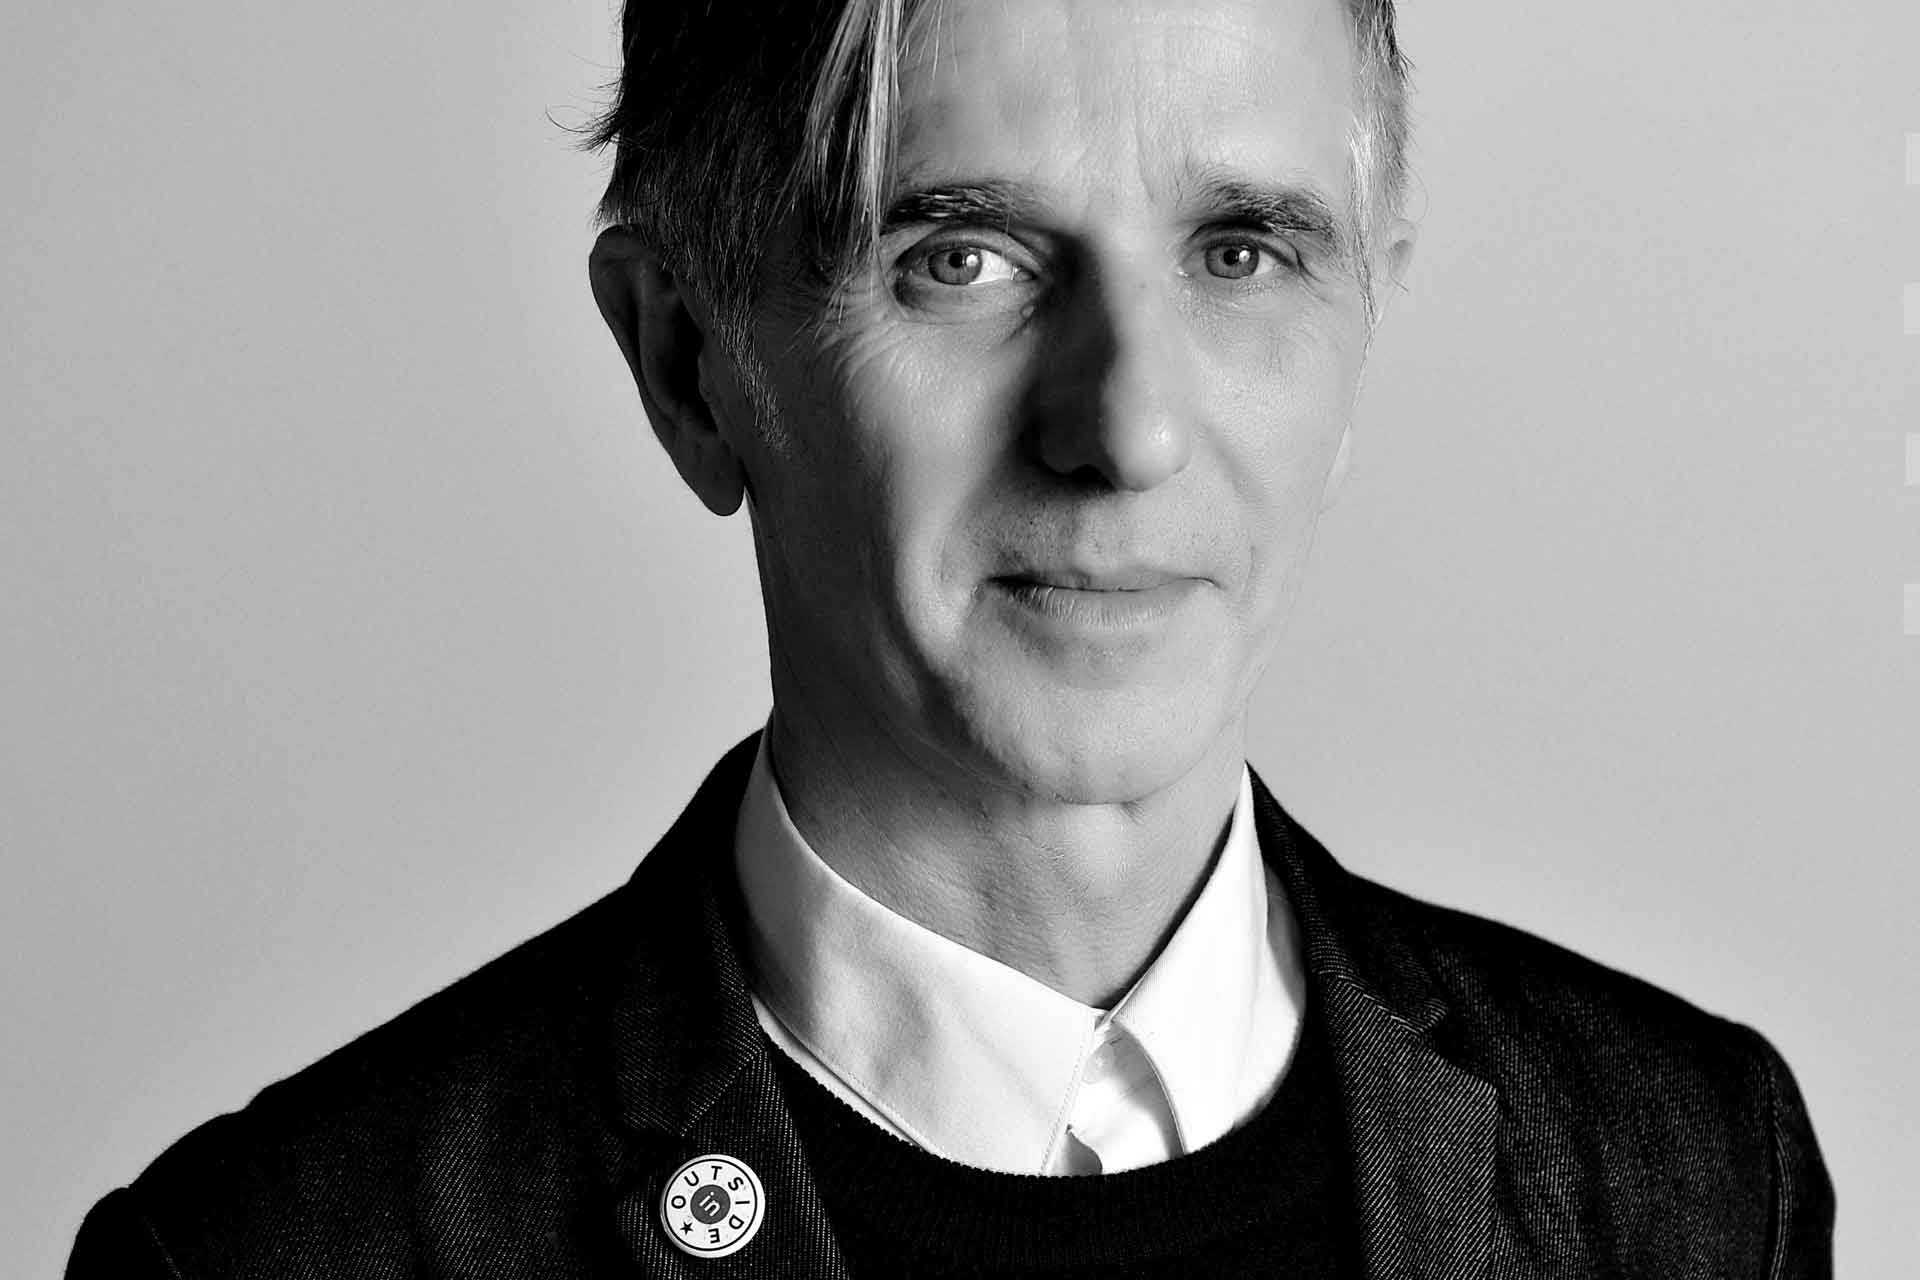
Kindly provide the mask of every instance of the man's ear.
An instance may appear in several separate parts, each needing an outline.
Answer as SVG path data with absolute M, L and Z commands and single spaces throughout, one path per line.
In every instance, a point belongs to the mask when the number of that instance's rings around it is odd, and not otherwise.
M 1385 227 L 1378 241 L 1379 246 L 1374 267 L 1376 279 L 1385 282 L 1376 295 L 1378 301 L 1374 321 L 1376 329 L 1392 298 L 1404 289 L 1417 241 L 1418 225 L 1405 217 L 1394 217 Z
M 740 506 L 745 490 L 745 471 L 739 456 L 723 431 L 721 415 L 708 395 L 700 373 L 701 354 L 712 340 L 706 317 L 661 262 L 660 257 L 629 228 L 618 226 L 602 231 L 589 257 L 589 276 L 596 303 L 630 367 L 646 413 L 656 435 L 685 482 L 711 511 L 729 516 Z

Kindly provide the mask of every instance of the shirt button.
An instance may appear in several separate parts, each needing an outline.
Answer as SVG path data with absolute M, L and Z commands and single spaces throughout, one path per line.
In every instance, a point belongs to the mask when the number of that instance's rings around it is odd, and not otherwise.
M 1090 1081 L 1110 1070 L 1113 1062 L 1114 1050 L 1110 1044 L 1102 1043 L 1089 1056 L 1083 1074 L 1086 1079 Z

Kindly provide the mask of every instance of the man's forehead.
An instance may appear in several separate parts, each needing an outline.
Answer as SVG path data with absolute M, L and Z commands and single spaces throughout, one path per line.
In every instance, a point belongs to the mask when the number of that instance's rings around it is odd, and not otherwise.
M 1352 45 L 1338 0 L 928 0 L 914 25 L 900 73 L 899 185 L 910 188 L 958 180 L 1000 179 L 1098 202 L 1179 202 L 1202 175 L 1226 172 L 1346 194 L 1355 82 Z

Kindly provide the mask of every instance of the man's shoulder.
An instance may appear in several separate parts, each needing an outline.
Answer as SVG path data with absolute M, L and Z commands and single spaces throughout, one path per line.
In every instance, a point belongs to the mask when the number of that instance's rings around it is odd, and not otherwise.
M 1600 1129 L 1633 1115 L 1643 1127 L 1660 1114 L 1681 1125 L 1708 1118 L 1735 1129 L 1751 1128 L 1785 1069 L 1771 1045 L 1755 1030 L 1702 1008 L 1679 994 L 1519 927 L 1421 899 L 1355 875 L 1350 888 L 1364 915 L 1392 930 L 1423 963 L 1448 1011 L 1434 1033 L 1468 1065 L 1498 1085 L 1512 1114 L 1586 1115 Z
M 1518 926 L 1455 907 L 1437 904 L 1350 872 L 1352 892 L 1370 917 L 1395 929 L 1426 962 L 1443 989 L 1459 1000 L 1461 1007 L 1504 1020 L 1516 1030 L 1532 1025 L 1591 1031 L 1596 1034 L 1634 1031 L 1721 1040 L 1736 1026 L 1661 986 Z
M 1526 930 L 1470 911 L 1428 901 L 1359 874 L 1341 863 L 1282 807 L 1256 773 L 1253 780 L 1262 848 L 1290 900 L 1311 972 L 1378 1006 L 1393 1019 L 1433 1032 L 1469 1059 L 1482 1061 L 1498 1073 L 1522 1070 L 1531 1056 L 1545 1069 L 1587 1070 L 1625 1055 L 1645 1071 L 1748 1078 L 1766 1043 L 1750 1029 L 1708 1012 L 1674 992 Z
M 264 1088 L 241 1113 L 265 1125 L 297 1127 L 317 1114 L 344 1113 L 363 1108 L 412 1108 L 432 1094 L 454 1089 L 467 1095 L 493 1081 L 556 1072 L 589 1047 L 602 1027 L 598 1016 L 618 994 L 614 971 L 623 954 L 621 918 L 630 894 L 617 890 L 508 950 L 290 1076 Z
M 1353 878 L 1348 886 L 1354 906 L 1419 960 L 1434 1007 L 1445 1006 L 1429 1028 L 1432 1046 L 1450 1063 L 1491 1088 L 1498 1110 L 1497 1138 L 1506 1192 L 1525 1221 L 1540 1224 L 1588 1221 L 1648 1275 L 1682 1271 L 1675 1249 L 1708 1267 L 1703 1248 L 1738 1245 L 1741 1273 L 1767 1265 L 1757 1252 L 1770 1239 L 1774 1258 L 1819 1259 L 1829 1252 L 1833 1194 L 1803 1098 L 1785 1061 L 1761 1034 L 1655 985 L 1526 931 Z M 1726 1256 L 1714 1254 L 1713 1268 L 1726 1268 Z
M 712 888 L 713 851 L 724 846 L 754 743 L 751 738 L 724 757 L 628 883 L 258 1094 L 243 1108 L 200 1125 L 163 1152 L 131 1185 L 104 1198 L 85 1222 L 74 1254 L 103 1261 L 69 1274 L 116 1274 L 117 1250 L 158 1242 L 178 1274 L 313 1274 L 313 1259 L 325 1259 L 327 1274 L 403 1274 L 399 1259 L 432 1256 L 461 1274 L 571 1274 L 591 1269 L 571 1256 L 582 1245 L 572 1222 L 586 1200 L 611 1201 L 637 1123 L 659 1129 L 677 1104 L 698 1105 L 678 1084 L 715 1071 L 714 1027 L 738 1040 L 753 1023 L 750 1005 L 728 1023 L 718 1013 L 732 995 L 746 1003 L 739 975 L 722 962 Z
M 283 1247 L 370 1260 L 404 1253 L 414 1217 L 405 1206 L 419 1196 L 484 1197 L 502 1226 L 564 1216 L 583 1183 L 602 1176 L 595 1163 L 611 1148 L 611 1021 L 629 958 L 628 891 L 616 891 L 262 1091 L 243 1108 L 201 1124 L 167 1149 L 104 1211 L 139 1215 L 167 1248 L 189 1250 L 214 1271 L 242 1259 L 257 1267 Z M 316 1230 L 338 1238 L 315 1241 Z

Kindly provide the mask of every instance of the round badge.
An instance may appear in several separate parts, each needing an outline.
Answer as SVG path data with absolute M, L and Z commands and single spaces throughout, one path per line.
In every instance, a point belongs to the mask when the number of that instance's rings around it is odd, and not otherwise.
M 764 1194 L 758 1177 L 744 1162 L 722 1154 L 707 1154 L 685 1162 L 669 1179 L 661 1198 L 661 1216 L 668 1235 L 681 1250 L 699 1257 L 717 1258 L 729 1255 L 744 1247 L 755 1236 L 764 1218 Z

